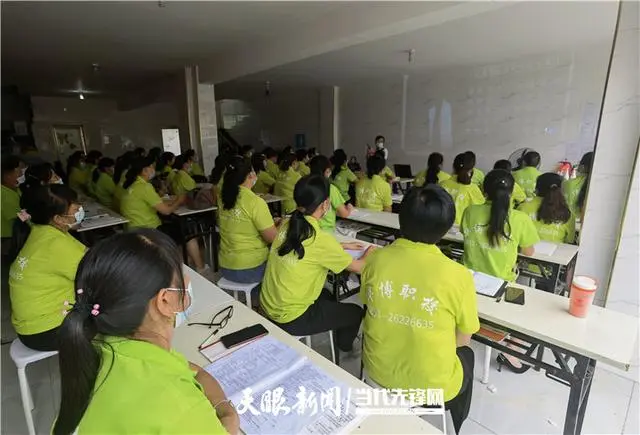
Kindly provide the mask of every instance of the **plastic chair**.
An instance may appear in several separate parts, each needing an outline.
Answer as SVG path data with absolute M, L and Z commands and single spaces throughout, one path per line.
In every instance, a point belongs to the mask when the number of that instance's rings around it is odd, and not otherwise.
M 17 368 L 21 397 L 24 412 L 29 434 L 35 435 L 35 430 L 32 413 L 34 405 L 26 373 L 26 365 L 57 355 L 58 351 L 51 351 L 45 352 L 33 350 L 25 346 L 19 339 L 15 339 L 12 343 L 10 349 L 10 355 Z
M 335 365 L 336 361 L 336 358 L 333 335 L 332 329 L 327 332 L 329 333 L 329 337 L 331 354 L 331 360 Z M 306 345 L 310 348 L 312 348 L 311 343 L 311 338 L 310 334 L 305 336 L 295 336 L 296 339 L 300 341 L 304 341 Z
M 233 292 L 235 300 L 238 300 L 238 292 L 242 292 L 245 294 L 246 304 L 251 310 L 252 308 L 251 293 L 252 289 L 259 285 L 261 283 L 259 282 L 245 284 L 231 281 L 225 278 L 221 278 L 217 284 L 221 289 Z

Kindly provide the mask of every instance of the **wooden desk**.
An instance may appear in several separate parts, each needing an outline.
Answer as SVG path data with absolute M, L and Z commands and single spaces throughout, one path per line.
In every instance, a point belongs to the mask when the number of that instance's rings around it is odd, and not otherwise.
M 521 285 L 511 285 L 525 289 L 525 305 L 517 305 L 478 295 L 478 313 L 482 323 L 507 331 L 512 338 L 516 338 L 527 344 L 512 343 L 512 348 L 477 335 L 474 339 L 503 352 L 511 354 L 532 365 L 535 370 L 543 370 L 548 377 L 570 387 L 563 434 L 580 434 L 596 363 L 600 361 L 628 371 L 635 353 L 635 345 L 638 338 L 638 327 L 637 318 L 596 306 L 591 306 L 588 318 L 576 318 L 568 313 L 569 299 Z M 555 360 L 554 364 L 543 361 L 544 349 L 551 352 Z M 571 360 L 576 360 L 575 366 Z
M 367 385 L 344 370 L 302 343 L 244 305 L 234 300 L 229 303 L 225 303 L 198 310 L 199 314 L 190 317 L 188 321 L 199 322 L 208 322 L 219 311 L 226 306 L 233 305 L 234 313 L 226 327 L 220 333 L 227 334 L 248 326 L 259 323 L 265 326 L 271 335 L 308 358 L 308 360 L 351 388 L 369 388 Z M 437 434 L 441 432 L 429 423 L 415 416 L 367 416 L 351 433 L 373 434 L 404 433 L 408 434 L 423 433 Z M 205 368 L 210 362 L 201 355 L 197 348 L 212 330 L 202 326 L 189 326 L 185 324 L 176 329 L 173 340 L 173 347 L 191 361 Z M 198 293 L 219 292 L 224 292 L 212 283 L 193 282 L 194 293 L 197 286 L 203 285 L 203 289 L 198 289 Z

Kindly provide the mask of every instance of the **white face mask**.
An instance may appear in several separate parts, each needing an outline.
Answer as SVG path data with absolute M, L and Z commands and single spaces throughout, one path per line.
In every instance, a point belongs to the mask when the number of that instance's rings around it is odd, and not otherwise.
M 327 203 L 328 206 L 325 208 L 323 214 L 321 218 L 322 219 L 327 215 L 330 209 L 331 205 L 330 203 Z
M 149 174 L 149 181 L 153 179 L 155 176 L 156 175 L 155 170 L 151 170 L 153 171 Z
M 64 184 L 63 180 L 60 178 L 58 178 L 57 181 L 56 181 L 52 184 Z
M 24 183 L 25 181 L 25 177 L 24 173 L 18 177 L 17 180 L 18 185 L 20 185 Z
M 194 298 L 191 281 L 189 283 L 186 290 L 189 295 L 190 299 L 190 303 L 188 307 L 184 309 L 184 311 L 175 312 L 176 316 L 174 326 L 176 328 L 183 324 L 187 322 L 189 316 L 192 311 L 193 306 L 194 302 Z M 181 289 L 171 288 L 167 288 L 167 290 L 177 291 L 181 291 Z
M 70 224 L 69 223 L 65 224 L 70 228 L 74 227 L 79 224 L 83 221 L 85 216 L 85 212 L 82 206 L 78 209 L 78 211 L 74 213 L 73 217 L 75 218 L 75 222 Z M 68 216 L 72 216 L 70 215 L 65 215 Z
M 377 142 L 376 144 L 377 148 L 381 149 L 382 148 L 384 147 L 384 142 Z

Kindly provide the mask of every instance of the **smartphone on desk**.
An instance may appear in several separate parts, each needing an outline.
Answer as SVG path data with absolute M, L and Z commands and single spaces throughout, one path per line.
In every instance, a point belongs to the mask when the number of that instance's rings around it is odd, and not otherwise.
M 220 336 L 220 341 L 224 346 L 227 349 L 234 347 L 246 342 L 254 340 L 268 334 L 267 329 L 261 324 L 256 324 L 239 330 L 221 337 Z
M 525 305 L 525 294 L 524 289 L 515 287 L 507 286 L 505 293 L 505 301 L 511 303 L 521 305 Z

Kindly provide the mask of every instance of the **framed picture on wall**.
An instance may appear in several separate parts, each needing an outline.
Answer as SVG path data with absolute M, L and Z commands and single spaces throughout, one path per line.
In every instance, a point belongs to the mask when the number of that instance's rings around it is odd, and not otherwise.
M 59 158 L 63 161 L 74 152 L 79 151 L 86 153 L 86 146 L 83 126 L 81 125 L 63 124 L 65 125 L 54 125 L 52 128 L 52 132 L 54 137 L 54 141 Z

